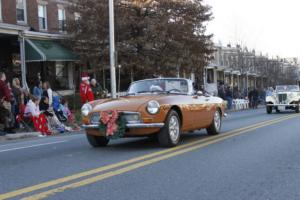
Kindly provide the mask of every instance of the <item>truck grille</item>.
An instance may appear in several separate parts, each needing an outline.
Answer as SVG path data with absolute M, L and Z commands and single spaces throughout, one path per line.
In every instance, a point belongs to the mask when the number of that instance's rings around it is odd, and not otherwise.
M 287 94 L 278 94 L 278 97 L 279 103 L 283 103 L 282 104 L 286 103 L 287 99 Z

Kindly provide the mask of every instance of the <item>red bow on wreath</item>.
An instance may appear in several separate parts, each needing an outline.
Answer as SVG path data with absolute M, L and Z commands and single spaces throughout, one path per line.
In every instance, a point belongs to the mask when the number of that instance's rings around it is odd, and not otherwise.
M 118 129 L 117 120 L 119 116 L 118 112 L 115 110 L 111 111 L 106 111 L 100 112 L 100 120 L 106 127 L 106 135 L 109 136 L 113 136 L 114 134 Z

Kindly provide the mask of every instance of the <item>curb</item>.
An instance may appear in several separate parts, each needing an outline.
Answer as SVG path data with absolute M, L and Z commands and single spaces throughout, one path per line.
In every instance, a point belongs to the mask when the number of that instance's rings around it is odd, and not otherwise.
M 19 133 L 11 134 L 7 134 L 4 136 L 0 136 L 0 141 L 11 140 L 21 139 L 28 138 L 38 137 L 41 134 L 38 132 L 29 132 L 27 133 Z
M 254 109 L 249 108 L 247 109 L 233 110 L 235 109 L 225 110 L 226 113 L 238 112 L 241 111 L 256 110 L 263 109 L 265 106 L 261 105 L 262 106 L 258 106 L 258 108 Z

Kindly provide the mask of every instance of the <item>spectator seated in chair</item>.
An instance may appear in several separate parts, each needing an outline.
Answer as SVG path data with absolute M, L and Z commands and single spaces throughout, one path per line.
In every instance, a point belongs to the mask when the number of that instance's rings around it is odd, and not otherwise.
M 68 121 L 68 117 L 64 115 L 64 113 L 61 106 L 61 98 L 58 96 L 54 96 L 53 99 L 53 109 L 56 115 L 59 120 L 59 121 L 63 123 Z
M 44 135 L 51 135 L 52 133 L 49 129 L 47 124 L 47 120 L 44 114 L 40 112 L 39 105 L 39 98 L 34 96 L 30 96 L 30 99 L 26 105 L 26 107 L 24 113 L 24 117 L 31 119 L 33 123 L 36 130 L 40 132 Z

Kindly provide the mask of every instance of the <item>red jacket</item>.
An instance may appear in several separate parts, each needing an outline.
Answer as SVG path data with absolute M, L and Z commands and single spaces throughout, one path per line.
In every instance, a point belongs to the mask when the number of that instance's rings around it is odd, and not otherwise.
M 1 80 L 0 81 L 0 102 L 2 99 L 9 102 L 12 100 L 11 92 L 9 88 L 8 87 L 7 83 Z
M 81 102 L 82 104 L 92 101 L 94 101 L 94 95 L 91 88 L 89 84 L 87 84 L 84 82 L 83 81 L 80 85 L 80 92 Z

